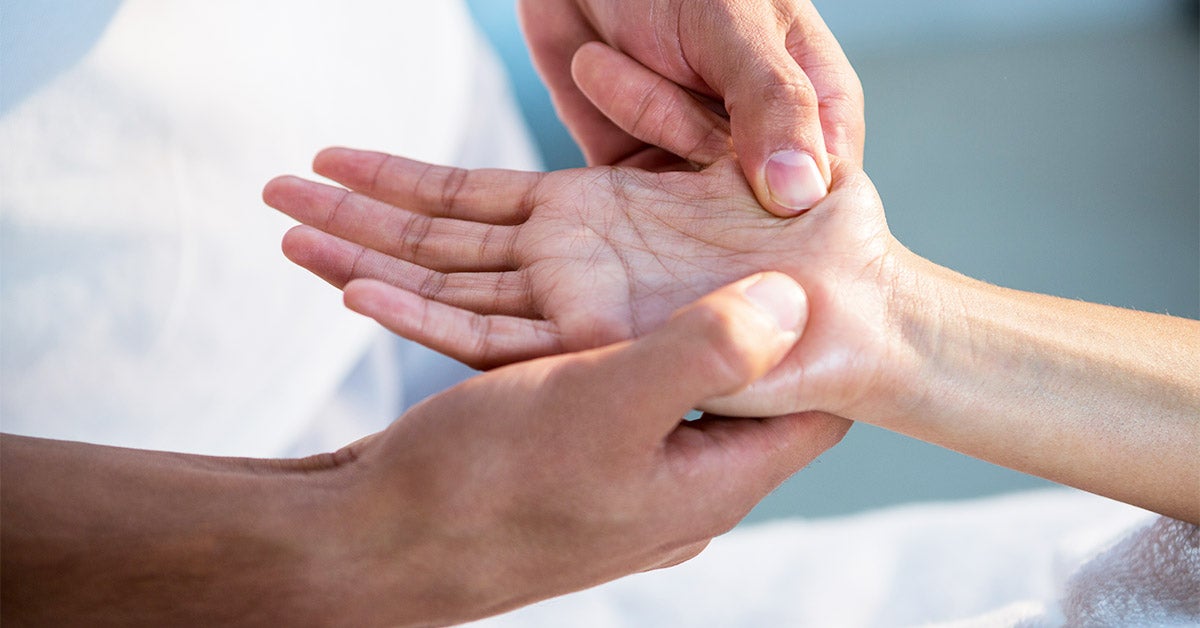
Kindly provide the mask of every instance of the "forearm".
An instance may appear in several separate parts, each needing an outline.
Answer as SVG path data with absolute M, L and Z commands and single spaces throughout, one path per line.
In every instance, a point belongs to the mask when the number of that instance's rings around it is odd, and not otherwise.
M 925 266 L 903 281 L 894 315 L 914 358 L 904 380 L 910 404 L 899 416 L 880 417 L 884 426 L 973 456 L 1190 521 L 1200 521 L 1200 343 L 1200 322 L 1004 289 L 970 279 L 921 261 Z
M 26 625 L 183 625 L 308 623 L 315 617 L 306 606 L 320 603 L 312 594 L 314 530 L 318 528 L 307 502 L 321 497 L 319 488 L 300 486 L 306 475 L 261 461 L 211 458 L 121 449 L 4 435 L 0 443 L 3 465 L 2 522 L 3 622 Z

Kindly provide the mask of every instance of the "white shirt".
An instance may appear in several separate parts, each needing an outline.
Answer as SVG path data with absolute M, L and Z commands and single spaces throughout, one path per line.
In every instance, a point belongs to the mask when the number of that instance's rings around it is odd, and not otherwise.
M 0 426 L 7 432 L 146 448 L 230 455 L 276 455 L 335 447 L 381 427 L 398 413 L 404 383 L 425 393 L 470 371 L 390 339 L 375 323 L 344 310 L 338 292 L 283 258 L 278 241 L 291 222 L 260 202 L 261 186 L 278 173 L 307 174 L 313 154 L 331 144 L 376 149 L 440 163 L 537 167 L 496 65 L 459 2 L 165 0 L 126 0 L 82 59 L 4 108 L 0 129 Z M 6 49 L 3 72 L 23 67 Z M 46 25 L 34 22 L 26 32 L 38 37 Z

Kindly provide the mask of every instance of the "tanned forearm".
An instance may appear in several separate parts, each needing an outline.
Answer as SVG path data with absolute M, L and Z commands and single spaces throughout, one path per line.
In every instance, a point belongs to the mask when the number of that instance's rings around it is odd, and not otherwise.
M 919 399 L 905 415 L 887 419 L 884 426 L 981 458 L 1193 522 L 1200 521 L 1200 346 L 1200 322 L 1000 288 L 972 280 L 921 260 L 920 280 L 911 283 L 897 311 L 917 359 L 908 379 L 909 391 L 920 391 Z
M 306 475 L 294 468 L 257 461 L 203 457 L 122 449 L 4 435 L 0 441 L 2 460 L 2 571 L 3 623 L 7 625 L 302 625 L 315 619 L 305 608 L 319 605 L 311 586 L 314 520 L 309 502 L 322 496 L 318 485 L 298 490 Z

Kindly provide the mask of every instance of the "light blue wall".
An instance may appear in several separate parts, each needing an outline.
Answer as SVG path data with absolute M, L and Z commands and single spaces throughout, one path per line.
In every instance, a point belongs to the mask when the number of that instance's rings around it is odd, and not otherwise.
M 1200 317 L 1200 66 L 1194 2 L 1105 0 L 970 0 L 829 0 L 816 2 L 860 74 L 867 97 L 867 168 L 883 196 L 894 233 L 914 251 L 964 273 L 1006 286 L 1191 317 Z M 912 500 L 960 498 L 1046 485 L 1042 481 L 861 424 L 839 445 L 787 483 L 752 514 L 751 521 L 791 514 L 828 515 Z M 535 134 L 553 168 L 578 165 L 580 160 L 534 77 L 507 0 L 469 1 L 510 67 Z

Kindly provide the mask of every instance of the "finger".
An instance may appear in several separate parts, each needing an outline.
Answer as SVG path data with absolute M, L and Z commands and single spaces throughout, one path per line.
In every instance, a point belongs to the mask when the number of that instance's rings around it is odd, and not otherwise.
M 641 148 L 642 142 L 624 132 L 599 111 L 576 85 L 571 72 L 572 56 L 584 43 L 602 39 L 583 15 L 573 0 L 522 0 L 518 3 L 519 17 L 533 63 L 549 91 L 557 113 L 582 151 L 589 165 L 613 165 Z
M 626 55 L 598 42 L 590 42 L 575 53 L 572 68 L 576 83 L 596 107 L 626 132 L 642 141 L 701 165 L 708 165 L 728 154 L 731 148 L 728 122 L 704 106 L 678 85 L 665 79 Z
M 424 298 L 481 314 L 498 314 L 521 317 L 536 317 L 538 313 L 528 291 L 527 283 L 518 272 L 444 273 L 389 256 L 302 224 L 290 230 L 284 237 L 283 250 L 288 259 L 312 272 L 339 289 L 354 279 L 374 279 L 419 295 Z
M 730 417 L 755 417 L 772 416 L 805 408 L 812 401 L 799 397 L 796 391 L 801 388 L 801 382 L 796 381 L 795 372 L 790 369 L 781 369 L 779 373 L 771 373 L 748 387 L 733 394 L 708 399 L 695 406 L 698 410 Z
M 614 409 L 604 432 L 635 447 L 658 442 L 673 430 L 685 413 L 703 399 L 739 390 L 770 370 L 795 343 L 807 317 L 807 302 L 804 292 L 793 280 L 779 272 L 757 274 L 714 292 L 678 312 L 658 330 L 630 344 L 615 346 L 592 361 L 578 360 L 564 362 L 560 376 L 565 380 L 547 388 L 556 392 L 560 404 L 579 408 L 578 416 L 596 416 L 595 407 Z
M 562 352 L 563 348 L 553 325 L 547 321 L 495 315 L 482 315 L 425 298 L 378 281 L 364 279 L 352 281 L 345 287 L 344 300 L 348 308 L 372 318 L 394 333 L 458 360 L 476 369 L 484 369 Z
M 321 151 L 314 159 L 313 168 L 315 172 L 360 193 L 388 204 L 433 217 L 452 218 L 494 224 L 518 224 L 527 218 L 536 200 L 535 190 L 543 175 L 539 173 L 497 169 L 469 170 L 431 164 L 382 153 L 341 148 L 331 148 Z
M 365 247 L 430 268 L 448 272 L 506 270 L 517 266 L 514 244 L 517 233 L 514 228 L 445 218 L 435 218 L 411 212 L 350 191 L 294 177 L 287 176 L 274 179 L 264 188 L 263 196 L 266 203 L 299 221 Z
M 852 424 L 850 420 L 820 412 L 809 412 L 759 419 L 714 417 L 707 415 L 699 420 L 680 425 L 667 441 L 667 455 L 684 462 L 676 467 L 681 493 L 690 497 L 681 507 L 684 512 L 694 512 L 715 522 L 716 527 L 702 532 L 716 536 L 731 529 L 764 497 L 784 481 L 841 440 Z
M 392 273 L 385 267 L 395 259 L 356 244 L 351 243 L 306 225 L 299 225 L 286 232 L 282 241 L 282 251 L 289 260 L 311 272 L 340 290 L 357 274 L 366 270 L 367 274 L 382 279 Z
M 840 45 L 813 5 L 808 2 L 798 3 L 799 15 L 791 26 L 786 39 L 786 48 L 812 83 L 819 103 L 821 126 L 827 151 L 850 160 L 862 168 L 865 137 L 864 98 L 861 82 Z
M 719 5 L 715 5 L 709 20 L 718 20 L 716 28 L 724 40 L 713 46 L 710 24 L 707 32 L 682 40 L 687 58 L 695 60 L 695 70 L 723 98 L 729 115 L 734 148 L 742 165 L 746 177 L 763 207 L 779 216 L 792 216 L 813 206 L 827 194 L 829 180 L 829 169 L 822 131 L 818 97 L 807 76 L 785 47 L 786 29 L 774 15 L 750 20 L 743 15 L 723 12 Z M 764 29 L 764 24 L 778 24 L 778 34 Z

